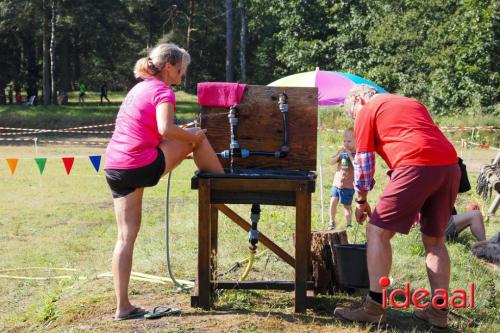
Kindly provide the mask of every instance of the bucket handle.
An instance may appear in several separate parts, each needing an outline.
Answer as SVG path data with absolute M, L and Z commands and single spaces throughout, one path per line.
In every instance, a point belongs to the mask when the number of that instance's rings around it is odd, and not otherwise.
M 355 235 L 354 240 L 354 244 L 356 244 L 358 232 L 359 226 L 359 224 L 356 220 Z

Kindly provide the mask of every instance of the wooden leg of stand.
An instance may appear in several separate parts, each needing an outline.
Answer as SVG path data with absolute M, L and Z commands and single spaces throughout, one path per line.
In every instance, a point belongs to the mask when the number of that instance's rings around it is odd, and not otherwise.
M 306 311 L 306 300 L 308 269 L 309 265 L 308 261 L 310 248 L 309 242 L 310 232 L 307 226 L 308 220 L 308 211 L 310 215 L 310 207 L 307 202 L 308 194 L 306 190 L 307 188 L 305 184 L 299 184 L 296 194 L 296 229 L 295 233 L 296 237 L 295 258 L 295 312 L 302 313 Z
M 198 251 L 198 279 L 197 283 L 198 293 L 198 306 L 206 310 L 210 309 L 211 305 L 211 292 L 210 283 L 211 271 L 210 267 L 211 239 L 211 226 L 210 195 L 210 180 L 204 179 L 200 179 L 199 188 L 199 210 L 198 239 L 199 246 Z

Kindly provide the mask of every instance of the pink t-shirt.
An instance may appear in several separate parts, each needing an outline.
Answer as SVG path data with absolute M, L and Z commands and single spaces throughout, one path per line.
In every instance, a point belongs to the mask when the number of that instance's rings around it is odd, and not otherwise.
M 175 106 L 176 102 L 174 92 L 170 87 L 160 80 L 154 77 L 151 77 L 137 84 L 130 90 L 122 104 L 117 116 L 114 133 L 108 145 L 105 156 L 105 162 L 104 169 L 132 169 L 144 166 L 153 162 L 157 157 L 157 148 L 161 141 L 161 136 L 158 131 L 156 116 L 156 108 L 159 104 L 166 103 L 170 103 Z

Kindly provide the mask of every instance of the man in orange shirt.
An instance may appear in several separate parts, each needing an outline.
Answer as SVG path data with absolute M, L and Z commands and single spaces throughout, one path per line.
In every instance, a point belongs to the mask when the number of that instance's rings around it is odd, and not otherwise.
M 344 105 L 346 111 L 355 121 L 355 137 L 356 145 L 354 186 L 356 190 L 355 198 L 356 206 L 355 214 L 357 222 L 362 224 L 367 217 L 371 217 L 367 229 L 367 259 L 370 282 L 370 289 L 363 306 L 357 309 L 337 308 L 334 313 L 347 320 L 380 323 L 385 322 L 385 310 L 382 306 L 382 289 L 379 283 L 380 277 L 389 276 L 392 261 L 392 250 L 390 241 L 396 232 L 407 234 L 419 215 L 423 242 L 426 253 L 426 263 L 428 276 L 433 295 L 437 289 L 449 289 L 450 262 L 445 243 L 445 232 L 458 191 L 460 170 L 457 164 L 458 159 L 455 149 L 435 124 L 425 106 L 411 98 L 389 94 L 378 94 L 374 88 L 367 85 L 357 85 L 349 92 Z M 390 179 L 372 214 L 367 195 L 374 185 L 375 153 L 379 154 L 391 169 L 388 174 Z M 435 328 L 446 328 L 448 310 L 430 306 L 426 310 L 415 312 L 415 317 L 429 323 Z M 441 305 L 446 302 L 441 297 L 437 303 Z

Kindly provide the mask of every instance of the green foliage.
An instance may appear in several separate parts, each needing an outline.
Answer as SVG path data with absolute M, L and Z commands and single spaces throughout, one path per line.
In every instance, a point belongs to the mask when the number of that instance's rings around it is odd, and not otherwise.
M 48 324 L 56 320 L 61 315 L 57 309 L 56 304 L 60 297 L 60 291 L 56 291 L 46 297 L 43 301 L 43 303 L 38 310 L 37 319 L 40 323 L 44 324 Z
M 496 0 L 378 0 L 342 1 L 324 0 L 247 0 L 248 31 L 246 44 L 247 82 L 253 84 L 267 84 L 283 76 L 317 68 L 350 72 L 370 79 L 390 91 L 420 99 L 434 114 L 467 116 L 500 115 L 500 2 Z M 225 0 L 200 1 L 90 0 L 86 1 L 54 0 L 57 8 L 55 51 L 56 86 L 58 90 L 70 90 L 81 80 L 92 90 L 98 91 L 102 82 L 107 81 L 111 90 L 125 90 L 135 82 L 132 71 L 135 61 L 146 54 L 148 49 L 159 42 L 174 42 L 188 49 L 192 59 L 183 88 L 193 93 L 199 81 L 223 81 L 225 70 Z M 44 28 L 49 29 L 51 0 L 0 0 L 0 95 L 8 83 L 32 93 L 40 88 L 42 79 Z M 235 73 L 239 74 L 239 36 L 240 26 L 239 1 L 233 1 Z
M 455 0 L 357 1 L 286 1 L 257 1 L 260 11 L 255 11 L 255 20 L 261 27 L 270 21 L 277 27 L 273 30 L 260 29 L 269 39 L 257 46 L 259 59 L 275 58 L 273 70 L 274 78 L 284 75 L 317 68 L 351 72 L 373 80 L 390 91 L 414 97 L 421 100 L 436 114 L 468 114 L 477 115 L 485 113 L 499 114 L 500 89 L 499 58 L 500 3 L 496 1 L 469 1 L 459 2 Z M 264 2 L 268 10 L 262 10 Z

